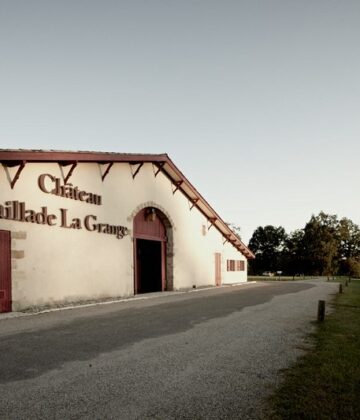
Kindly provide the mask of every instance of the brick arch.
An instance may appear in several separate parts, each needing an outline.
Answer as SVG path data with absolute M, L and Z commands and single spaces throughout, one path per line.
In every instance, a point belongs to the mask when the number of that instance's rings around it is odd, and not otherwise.
M 132 234 L 134 243 L 134 291 L 137 292 L 137 266 L 136 253 L 137 239 L 149 239 L 161 241 L 164 243 L 164 251 L 163 260 L 165 274 L 165 278 L 163 288 L 162 290 L 167 291 L 173 290 L 173 266 L 174 250 L 173 234 L 174 226 L 170 216 L 162 207 L 153 202 L 146 202 L 136 207 L 128 219 L 128 220 L 133 222 L 133 230 Z
M 176 228 L 171 216 L 164 207 L 160 206 L 160 205 L 153 201 L 149 201 L 140 204 L 132 211 L 127 219 L 130 222 L 132 222 L 136 215 L 143 209 L 148 207 L 152 207 L 158 209 L 162 213 L 172 229 L 176 231 Z

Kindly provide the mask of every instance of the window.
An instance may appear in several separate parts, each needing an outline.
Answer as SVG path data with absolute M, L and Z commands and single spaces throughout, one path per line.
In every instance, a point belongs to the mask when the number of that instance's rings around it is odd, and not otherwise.
M 235 271 L 235 260 L 227 260 L 227 271 Z
M 227 260 L 227 271 L 245 271 L 245 261 L 239 260 Z

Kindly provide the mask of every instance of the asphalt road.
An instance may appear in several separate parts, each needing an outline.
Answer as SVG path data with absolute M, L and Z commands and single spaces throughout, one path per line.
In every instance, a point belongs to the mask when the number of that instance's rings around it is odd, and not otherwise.
M 0 419 L 251 419 L 261 418 L 264 400 L 279 382 L 280 370 L 288 366 L 302 353 L 307 344 L 305 337 L 311 331 L 316 315 L 318 299 L 330 300 L 338 288 L 334 283 L 307 282 L 272 282 L 221 288 L 182 294 L 171 294 L 144 300 L 138 300 L 0 320 Z

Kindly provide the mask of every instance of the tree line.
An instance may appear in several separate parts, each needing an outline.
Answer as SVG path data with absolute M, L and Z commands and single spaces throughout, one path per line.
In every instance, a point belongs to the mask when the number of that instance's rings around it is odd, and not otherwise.
M 249 247 L 256 257 L 254 260 L 249 261 L 249 274 L 260 275 L 266 272 L 281 272 L 285 275 L 317 275 L 321 276 L 340 275 L 350 275 L 356 277 L 360 276 L 360 227 L 348 218 L 338 219 L 337 215 L 331 215 L 321 212 L 317 216 L 313 215 L 303 228 L 287 234 L 283 226 L 276 227 L 269 225 L 263 227 L 259 226 L 254 232 L 249 242 Z

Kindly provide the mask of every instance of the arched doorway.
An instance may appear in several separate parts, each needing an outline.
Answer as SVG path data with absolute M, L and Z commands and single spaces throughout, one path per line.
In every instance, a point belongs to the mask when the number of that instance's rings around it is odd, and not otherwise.
M 171 226 L 166 216 L 158 209 L 154 207 L 146 207 L 137 214 L 134 219 L 134 261 L 135 273 L 134 290 L 135 294 L 169 290 L 172 290 L 172 286 L 169 280 L 168 271 L 168 236 Z

